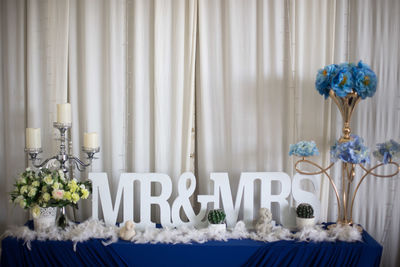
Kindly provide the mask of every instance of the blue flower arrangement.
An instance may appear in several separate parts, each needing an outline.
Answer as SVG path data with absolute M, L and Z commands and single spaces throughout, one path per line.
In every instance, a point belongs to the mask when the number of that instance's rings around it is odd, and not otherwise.
M 303 157 L 318 155 L 319 155 L 319 152 L 315 142 L 313 141 L 301 141 L 295 144 L 291 144 L 290 147 L 289 156 L 294 155 L 298 156 Z
M 363 143 L 364 142 L 362 138 L 356 135 L 352 134 L 351 136 L 351 140 L 347 142 L 340 143 L 336 141 L 334 146 L 332 146 L 330 152 L 331 156 L 331 160 L 335 162 L 339 159 L 344 162 L 356 164 L 363 163 L 370 163 L 369 150 Z
M 353 92 L 353 90 L 364 99 L 367 97 L 371 97 L 376 93 L 377 77 L 376 75 L 367 64 L 365 64 L 360 60 L 356 66 L 354 63 L 343 63 L 339 65 L 335 64 L 326 66 L 318 71 L 315 84 L 316 88 L 320 94 L 328 99 L 330 88 L 340 97 L 345 97 L 349 93 Z
M 384 143 L 377 144 L 377 150 L 373 152 L 373 156 L 385 164 L 386 164 L 393 159 L 396 159 L 400 157 L 400 144 L 393 140 L 391 140 Z

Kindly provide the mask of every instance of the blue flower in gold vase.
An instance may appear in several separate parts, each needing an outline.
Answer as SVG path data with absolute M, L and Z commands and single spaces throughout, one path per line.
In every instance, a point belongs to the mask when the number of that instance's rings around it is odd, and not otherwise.
M 344 63 L 346 64 L 340 64 L 338 73 L 333 77 L 331 84 L 331 88 L 333 89 L 337 96 L 341 97 L 345 97 L 347 94 L 352 92 L 354 84 L 353 81 L 352 65 L 350 64 Z
M 322 69 L 319 70 L 317 74 L 315 85 L 317 89 L 321 95 L 324 95 L 325 99 L 329 97 L 329 94 L 331 82 L 332 78 L 337 74 L 338 70 L 338 65 L 334 64 L 333 64 L 326 66 Z
M 325 99 L 329 97 L 330 90 L 332 89 L 338 97 L 346 97 L 349 93 L 356 92 L 363 100 L 367 97 L 372 97 L 375 93 L 377 85 L 377 77 L 376 75 L 369 66 L 361 61 L 360 60 L 356 66 L 354 63 L 343 63 L 339 65 L 333 64 L 325 66 L 323 69 L 318 70 L 315 83 L 316 88 L 321 95 L 324 95 Z
M 363 100 L 367 97 L 372 97 L 375 93 L 376 92 L 377 80 L 376 74 L 372 71 L 368 65 L 363 63 L 362 61 L 359 61 L 358 65 L 354 69 L 355 84 L 354 88 L 359 95 L 360 95 Z

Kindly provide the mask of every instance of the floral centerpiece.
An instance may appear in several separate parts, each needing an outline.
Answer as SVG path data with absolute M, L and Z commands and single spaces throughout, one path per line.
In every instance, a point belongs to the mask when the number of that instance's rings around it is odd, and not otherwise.
M 352 138 L 350 141 L 342 143 L 336 141 L 334 146 L 332 146 L 330 152 L 332 161 L 343 160 L 341 161 L 354 164 L 365 163 L 370 163 L 369 153 L 369 149 L 365 146 L 363 142 L 364 142 L 362 138 L 356 135 L 352 134 L 351 137 Z
M 295 144 L 291 144 L 290 147 L 289 156 L 294 155 L 302 157 L 306 157 L 310 156 L 319 155 L 319 152 L 315 142 L 313 141 L 301 141 Z
M 317 91 L 326 98 L 331 97 L 339 109 L 343 118 L 343 134 L 339 141 L 340 143 L 350 141 L 351 138 L 350 133 L 351 133 L 350 124 L 351 117 L 354 110 L 359 101 L 368 97 L 371 97 L 375 94 L 377 85 L 377 76 L 366 63 L 365 65 L 361 60 L 357 64 L 351 63 L 333 64 L 326 66 L 318 71 L 315 84 Z
M 393 159 L 397 159 L 400 158 L 400 144 L 393 140 L 391 140 L 384 143 L 377 144 L 377 150 L 373 152 L 374 157 L 381 162 L 385 164 L 387 164 L 393 160 Z
M 383 178 L 392 177 L 396 175 L 400 172 L 400 165 L 392 160 L 400 157 L 400 144 L 393 140 L 383 143 L 377 145 L 377 150 L 372 153 L 381 163 L 369 168 L 364 164 L 370 164 L 370 150 L 365 146 L 362 138 L 351 133 L 350 122 L 352 114 L 357 104 L 361 100 L 374 95 L 376 91 L 377 83 L 377 77 L 370 67 L 359 60 L 358 64 L 351 63 L 333 64 L 326 66 L 318 71 L 316 78 L 315 85 L 318 92 L 326 98 L 330 97 L 338 107 L 343 119 L 343 124 L 342 135 L 331 148 L 330 154 L 332 162 L 327 167 L 323 167 L 316 163 L 306 158 L 315 155 L 316 147 L 312 142 L 308 142 L 302 141 L 294 145 L 291 145 L 289 155 L 294 155 L 303 158 L 295 162 L 295 168 L 298 173 L 305 175 L 316 175 L 323 174 L 328 178 L 336 196 L 338 217 L 337 222 L 344 224 L 353 224 L 353 218 L 352 218 L 354 202 L 361 184 L 367 176 L 373 176 Z M 335 182 L 329 171 L 338 161 L 341 165 L 341 187 L 338 187 Z M 379 174 L 376 170 L 386 164 L 396 168 L 388 174 Z M 299 167 L 301 163 L 306 163 L 318 169 L 314 171 L 303 171 Z M 356 176 L 356 168 L 360 168 L 363 173 L 355 186 L 351 186 Z
M 91 191 L 91 181 L 79 182 L 75 179 L 67 180 L 62 170 L 56 170 L 52 171 L 48 169 L 42 169 L 35 171 L 28 168 L 20 175 L 14 186 L 14 190 L 11 193 L 11 201 L 25 209 L 31 209 L 32 215 L 35 219 L 39 217 L 43 208 L 72 206 L 76 208 L 78 207 L 78 201 L 81 199 L 87 199 Z
M 367 97 L 371 97 L 376 93 L 377 79 L 376 75 L 367 64 L 365 64 L 360 60 L 357 65 L 353 63 L 331 64 L 318 71 L 315 84 L 316 88 L 320 94 L 327 98 L 328 98 L 331 88 L 337 96 L 344 97 L 351 93 L 357 93 L 363 100 Z

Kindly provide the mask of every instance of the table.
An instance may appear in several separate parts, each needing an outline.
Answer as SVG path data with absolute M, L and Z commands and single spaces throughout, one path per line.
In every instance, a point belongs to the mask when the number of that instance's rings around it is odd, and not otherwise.
M 363 236 L 363 242 L 348 243 L 344 242 L 324 242 L 316 243 L 312 242 L 282 241 L 267 243 L 248 239 L 221 241 L 211 241 L 201 244 L 196 243 L 190 244 L 136 244 L 121 240 L 108 246 L 103 246 L 101 239 L 94 239 L 78 244 L 74 253 L 72 241 L 31 241 L 31 251 L 24 245 L 24 241 L 9 237 L 2 240 L 2 247 L 1 266 L 118 266 L 200 266 L 204 267 L 217 266 L 331 266 L 379 266 L 382 250 L 382 246 L 373 239 L 365 230 Z

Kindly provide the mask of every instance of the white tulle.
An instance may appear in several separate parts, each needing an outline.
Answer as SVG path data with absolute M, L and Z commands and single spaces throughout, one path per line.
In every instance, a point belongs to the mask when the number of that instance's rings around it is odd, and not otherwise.
M 361 241 L 361 232 L 354 226 L 341 226 L 339 225 L 328 230 L 323 229 L 322 225 L 318 225 L 311 227 L 306 227 L 297 233 L 293 233 L 288 229 L 281 226 L 274 226 L 270 233 L 258 233 L 247 230 L 243 221 L 239 221 L 233 229 L 224 231 L 216 231 L 208 228 L 198 229 L 191 227 L 184 226 L 177 228 L 148 228 L 143 231 L 139 231 L 130 241 L 137 244 L 148 243 L 166 243 L 173 244 L 182 243 L 186 244 L 195 242 L 202 243 L 212 240 L 226 241 L 229 239 L 251 239 L 266 242 L 273 242 L 283 240 L 314 241 L 314 242 L 333 241 L 337 240 L 350 242 Z M 76 246 L 78 242 L 83 242 L 93 238 L 98 238 L 105 239 L 102 244 L 106 246 L 118 241 L 118 236 L 119 228 L 116 226 L 107 225 L 102 221 L 90 219 L 80 224 L 72 224 L 63 231 L 56 227 L 51 227 L 42 232 L 38 232 L 31 230 L 26 226 L 15 227 L 6 231 L 4 235 L 24 240 L 24 244 L 31 250 L 31 241 L 36 240 L 69 240 L 73 242 L 73 248 L 76 252 Z

